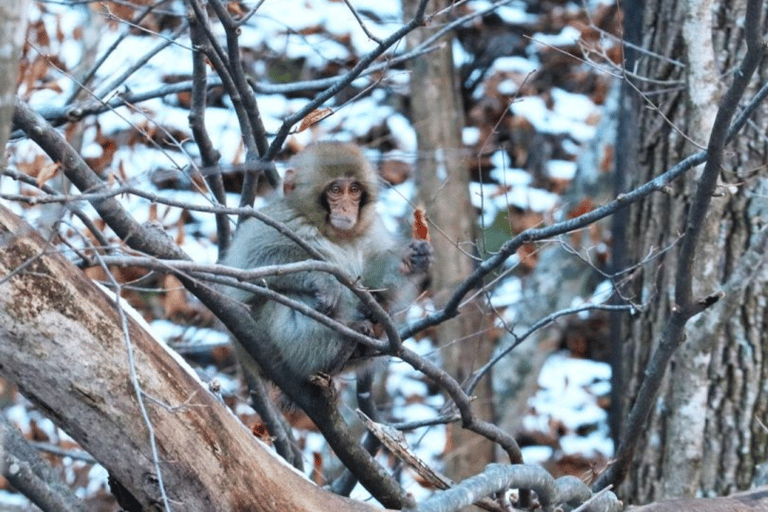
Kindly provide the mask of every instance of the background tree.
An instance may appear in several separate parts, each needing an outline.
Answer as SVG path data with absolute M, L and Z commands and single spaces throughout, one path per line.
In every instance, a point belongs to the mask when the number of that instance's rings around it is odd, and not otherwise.
M 0 147 L 4 147 L 8 137 L 14 105 L 11 101 L 15 89 L 18 72 L 18 62 L 23 44 L 29 4 L 26 0 L 0 6 L 0 46 L 6 49 L 0 62 L 0 131 Z M 4 158 L 0 158 L 0 164 L 5 165 Z
M 638 314 L 627 318 L 624 334 L 625 408 L 632 404 L 675 302 L 675 278 L 680 271 L 692 273 L 694 297 L 704 297 L 722 289 L 727 298 L 686 325 L 684 342 L 672 360 L 647 425 L 638 434 L 641 438 L 624 492 L 631 502 L 643 503 L 669 497 L 726 494 L 764 480 L 762 466 L 768 454 L 766 423 L 766 343 L 765 329 L 768 313 L 763 297 L 767 278 L 765 251 L 768 178 L 765 171 L 766 154 L 764 109 L 757 109 L 741 136 L 733 139 L 725 151 L 701 235 L 701 248 L 692 267 L 680 268 L 679 252 L 695 191 L 702 181 L 701 167 L 670 186 L 665 193 L 652 195 L 631 208 L 626 218 L 629 265 L 636 265 L 655 252 L 659 255 L 630 274 L 626 293 L 647 306 Z M 628 174 L 629 188 L 648 180 L 705 146 L 726 90 L 737 74 L 750 37 L 741 21 L 749 3 L 681 2 L 638 2 L 642 7 L 642 47 L 648 51 L 637 56 L 637 77 L 628 77 L 635 110 L 623 114 L 636 122 L 638 172 Z M 767 76 L 763 58 L 745 97 L 754 95 Z
M 433 232 L 436 260 L 432 273 L 431 286 L 436 306 L 442 307 L 456 285 L 469 276 L 479 255 L 474 248 L 476 239 L 475 216 L 469 196 L 470 160 L 463 149 L 462 130 L 465 124 L 452 48 L 453 36 L 449 34 L 440 39 L 442 46 L 434 52 L 412 61 L 410 105 L 412 121 L 417 128 L 418 155 L 416 181 L 419 192 L 418 203 L 424 206 L 429 219 L 439 219 L 439 228 Z M 434 343 L 439 347 L 445 370 L 463 383 L 491 357 L 495 344 L 494 336 L 488 335 L 489 318 L 482 304 L 482 298 L 463 305 L 458 317 L 440 324 L 434 332 Z M 458 481 L 478 473 L 495 458 L 493 443 L 457 426 L 449 426 L 450 451 L 446 456 L 446 475 Z M 473 404 L 476 415 L 488 421 L 495 419 L 490 375 L 473 391 L 477 397 Z M 419 31 L 409 36 L 409 47 L 416 47 L 431 36 L 437 29 Z M 406 13 L 414 12 L 417 2 L 406 2 Z M 450 3 L 442 1 L 434 4 L 435 9 L 447 9 Z

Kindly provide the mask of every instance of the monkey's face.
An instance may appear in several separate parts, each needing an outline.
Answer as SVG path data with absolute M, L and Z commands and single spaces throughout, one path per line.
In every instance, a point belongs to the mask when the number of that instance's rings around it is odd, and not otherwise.
M 358 222 L 360 209 L 364 199 L 364 188 L 361 183 L 351 178 L 337 178 L 330 183 L 326 188 L 321 199 L 321 203 L 328 213 L 327 221 L 336 230 L 342 232 L 346 232 L 354 229 Z
M 367 234 L 375 215 L 375 207 L 378 191 L 378 176 L 357 147 L 349 144 L 328 142 L 312 145 L 294 157 L 284 175 L 283 188 L 285 204 L 296 211 L 310 225 L 318 229 L 320 234 L 335 243 L 347 243 L 356 241 Z

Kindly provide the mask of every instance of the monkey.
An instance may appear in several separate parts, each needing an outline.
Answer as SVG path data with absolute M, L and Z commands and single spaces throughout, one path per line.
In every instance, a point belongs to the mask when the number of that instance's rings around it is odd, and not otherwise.
M 376 210 L 379 191 L 379 178 L 357 145 L 337 142 L 321 142 L 310 146 L 296 155 L 291 161 L 283 179 L 283 194 L 274 196 L 261 211 L 273 219 L 283 223 L 305 242 L 322 254 L 327 261 L 338 265 L 363 287 L 369 289 L 389 313 L 411 301 L 424 282 L 432 262 L 432 246 L 424 240 L 401 241 L 387 230 Z M 254 335 L 266 338 L 277 351 L 275 355 L 294 377 L 306 380 L 317 374 L 335 375 L 365 363 L 373 355 L 371 350 L 287 306 L 235 287 L 225 287 L 225 294 L 248 305 L 259 329 Z M 319 271 L 307 271 L 264 278 L 258 283 L 300 302 L 364 334 L 377 335 L 376 326 L 353 292 L 328 273 Z M 304 261 L 311 258 L 304 249 L 275 229 L 254 218 L 241 221 L 222 263 L 232 267 L 246 269 Z M 245 371 L 257 371 L 254 358 L 236 342 L 236 353 Z

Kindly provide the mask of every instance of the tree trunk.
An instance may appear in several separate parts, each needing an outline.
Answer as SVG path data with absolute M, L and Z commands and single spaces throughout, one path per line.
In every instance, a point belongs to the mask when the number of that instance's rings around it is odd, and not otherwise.
M 57 424 L 94 456 L 147 510 L 155 510 L 160 498 L 157 475 L 150 444 L 150 433 L 141 412 L 130 369 L 131 357 L 156 442 L 159 466 L 167 495 L 172 510 L 211 512 L 217 511 L 332 510 L 341 511 L 372 510 L 368 505 L 341 498 L 316 487 L 262 447 L 238 419 L 199 382 L 193 370 L 152 337 L 129 315 L 123 320 L 113 300 L 60 255 L 50 252 L 50 246 L 14 215 L 0 205 L 0 374 L 14 383 Z
M 411 62 L 411 119 L 417 131 L 419 157 L 417 161 L 417 181 L 420 204 L 425 206 L 429 220 L 433 223 L 432 240 L 435 251 L 435 262 L 431 282 L 437 308 L 443 306 L 449 292 L 474 270 L 471 255 L 474 251 L 475 213 L 469 198 L 469 174 L 462 144 L 463 110 L 457 88 L 450 37 L 443 39 L 443 47 Z M 494 348 L 494 340 L 486 334 L 487 317 L 481 309 L 479 302 L 473 301 L 463 307 L 459 317 L 435 328 L 434 341 L 441 350 L 445 370 L 461 382 L 490 358 Z M 451 452 L 447 457 L 445 470 L 448 476 L 457 481 L 481 472 L 486 464 L 494 460 L 494 448 L 492 443 L 453 424 L 449 429 Z M 493 405 L 490 379 L 487 375 L 475 390 L 474 412 L 482 419 L 493 420 Z M 431 30 L 423 29 L 408 35 L 409 46 L 413 47 L 431 35 Z M 447 0 L 440 0 L 430 5 L 436 12 L 450 5 Z M 416 1 L 405 2 L 406 18 L 415 8 Z
M 768 179 L 764 170 L 768 150 L 764 136 L 768 119 L 760 109 L 753 117 L 754 122 L 727 148 L 718 197 L 713 198 L 694 269 L 694 293 L 701 298 L 722 289 L 727 293 L 725 299 L 690 321 L 686 329 L 686 341 L 672 360 L 646 428 L 636 434 L 641 439 L 629 477 L 621 490 L 628 502 L 643 503 L 672 497 L 715 496 L 747 488 L 768 454 L 766 423 L 768 366 L 763 356 L 768 346 L 768 304 L 764 291 L 768 282 L 766 259 L 757 247 L 768 216 Z M 651 52 L 638 57 L 639 75 L 668 82 L 659 86 L 640 81 L 636 83 L 648 96 L 638 102 L 638 170 L 631 186 L 650 180 L 706 144 L 720 96 L 731 80 L 729 76 L 744 54 L 744 1 L 718 3 L 694 0 L 656 0 L 644 4 L 643 47 Z M 654 254 L 636 273 L 630 286 L 636 302 L 644 305 L 641 313 L 627 320 L 625 333 L 624 364 L 624 408 L 630 407 L 642 379 L 649 356 L 672 309 L 678 245 L 698 176 L 696 169 L 672 185 L 666 193 L 654 195 L 631 209 L 627 229 L 628 263 L 637 263 Z M 764 84 L 768 73 L 763 63 L 755 82 Z M 648 109 L 647 98 L 659 109 Z
M 0 47 L 2 51 L 0 55 L 0 148 L 5 148 L 10 131 L 15 101 L 16 83 L 19 65 L 19 56 L 24 43 L 27 25 L 27 16 L 30 4 L 29 0 L 17 0 L 10 2 L 0 2 Z M 4 151 L 0 156 L 0 165 L 5 165 Z

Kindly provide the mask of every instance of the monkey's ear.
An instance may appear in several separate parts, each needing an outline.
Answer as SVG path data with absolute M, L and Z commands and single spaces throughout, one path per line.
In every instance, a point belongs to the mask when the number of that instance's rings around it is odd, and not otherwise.
M 295 188 L 296 184 L 295 180 L 296 176 L 296 171 L 292 168 L 288 168 L 285 172 L 283 179 L 283 192 L 285 196 L 289 195 Z

